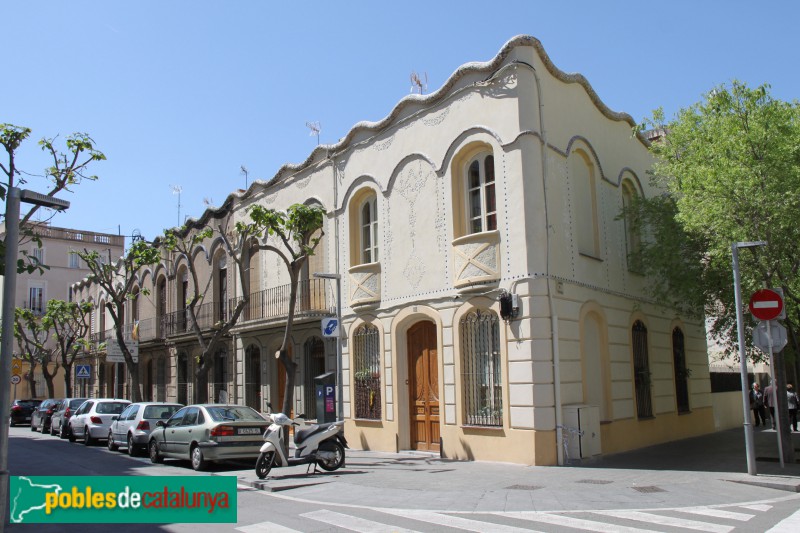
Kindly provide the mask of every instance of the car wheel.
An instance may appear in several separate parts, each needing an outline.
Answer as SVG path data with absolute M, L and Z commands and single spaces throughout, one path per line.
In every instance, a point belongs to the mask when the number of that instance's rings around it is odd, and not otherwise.
M 190 450 L 191 463 L 194 470 L 198 471 L 202 471 L 206 469 L 208 465 L 208 461 L 206 461 L 204 457 L 201 448 L 196 445 Z
M 69 431 L 68 425 L 66 425 L 62 423 L 60 426 L 60 432 L 59 437 L 62 439 L 66 439 L 68 436 L 68 429 Z
M 149 454 L 150 459 L 152 463 L 163 463 L 163 458 L 160 453 L 158 444 L 155 439 L 151 439 L 148 446 Z
M 37 431 L 37 427 L 32 420 L 30 430 L 33 432 Z
M 16 425 L 14 421 L 10 417 L 9 422 L 9 427 L 14 427 Z
M 129 456 L 134 457 L 138 455 L 138 451 L 135 444 L 134 445 L 133 439 L 131 434 L 129 434 L 127 438 L 127 452 Z
M 67 427 L 67 437 L 69 441 L 73 443 L 77 440 L 75 435 L 72 429 L 71 425 Z
M 118 445 L 114 442 L 112 431 L 109 431 L 107 446 L 110 451 L 117 451 L 118 449 Z
M 90 446 L 94 444 L 96 440 L 92 438 L 88 427 L 84 427 L 84 442 L 85 446 Z
M 51 422 L 50 429 L 50 434 L 51 436 L 55 436 L 60 432 L 56 430 L 56 426 Z

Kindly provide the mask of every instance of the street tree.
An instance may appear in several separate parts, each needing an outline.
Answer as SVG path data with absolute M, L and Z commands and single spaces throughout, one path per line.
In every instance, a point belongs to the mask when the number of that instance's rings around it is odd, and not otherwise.
M 52 337 L 55 342 L 54 354 L 64 371 L 66 397 L 73 397 L 71 376 L 76 357 L 89 349 L 88 335 L 90 331 L 90 317 L 94 305 L 90 302 L 66 302 L 62 300 L 53 299 L 48 301 L 43 321 L 50 324 L 53 331 Z
M 651 198 L 638 198 L 624 215 L 643 236 L 635 261 L 647 276 L 654 295 L 684 312 L 700 316 L 703 311 L 709 318 L 711 335 L 732 357 L 737 355 L 736 312 L 732 279 L 731 243 L 764 240 L 769 244 L 740 253 L 742 292 L 745 296 L 764 286 L 783 288 L 785 297 L 789 346 L 785 352 L 798 378 L 797 358 L 800 329 L 800 184 L 800 104 L 773 99 L 768 84 L 753 88 L 734 80 L 729 86 L 722 85 L 707 93 L 701 101 L 681 111 L 671 120 L 666 120 L 661 109 L 639 127 L 648 130 L 655 138 L 650 148 L 656 159 L 651 179 L 668 194 Z M 779 391 L 785 390 L 784 372 L 776 372 Z M 763 355 L 749 347 L 750 358 L 758 361 Z M 785 393 L 777 399 L 785 405 Z
M 49 398 L 55 397 L 53 380 L 58 369 L 58 363 L 52 371 L 49 364 L 53 361 L 53 349 L 47 344 L 50 335 L 51 325 L 48 321 L 43 320 L 30 309 L 15 308 L 15 314 L 14 335 L 18 344 L 21 358 L 29 364 L 28 372 L 25 377 L 29 385 L 31 398 L 36 397 L 34 376 L 36 367 L 41 366 L 43 376 L 45 380 Z
M 229 219 L 227 217 L 217 221 L 215 228 L 209 225 L 184 227 L 165 230 L 164 235 L 154 243 L 154 249 L 162 248 L 169 252 L 176 262 L 185 259 L 188 275 L 188 280 L 191 285 L 191 294 L 185 294 L 185 316 L 199 347 L 195 368 L 195 384 L 207 384 L 207 376 L 214 363 L 214 355 L 222 342 L 226 338 L 248 304 L 250 297 L 250 277 L 248 273 L 250 254 L 259 248 L 251 246 L 262 230 L 253 222 L 237 222 L 232 230 L 228 226 Z M 198 268 L 197 259 L 203 255 L 204 245 L 216 238 L 220 239 L 226 255 L 226 261 L 232 261 L 236 269 L 241 285 L 241 297 L 237 299 L 236 305 L 229 309 L 229 301 L 221 302 L 220 310 L 211 329 L 203 328 L 203 320 L 198 320 L 203 302 L 212 300 L 208 294 L 213 285 L 214 268 L 202 269 Z M 197 404 L 208 400 L 208 387 L 196 386 L 194 390 L 194 399 Z M 214 257 L 207 257 L 210 264 Z
M 106 342 L 117 342 L 121 349 L 132 385 L 131 398 L 134 403 L 142 400 L 142 393 L 140 385 L 138 361 L 133 360 L 130 350 L 125 342 L 126 312 L 126 303 L 132 296 L 132 291 L 137 281 L 137 274 L 143 267 L 156 264 L 160 257 L 160 252 L 145 241 L 140 240 L 133 243 L 125 255 L 114 262 L 110 256 L 104 258 L 96 251 L 83 250 L 75 252 L 85 263 L 90 272 L 87 278 L 89 282 L 97 284 L 105 293 L 107 299 L 105 305 L 114 322 L 115 339 L 110 339 Z M 147 294 L 147 289 L 141 288 L 141 294 Z M 98 312 L 105 312 L 101 308 Z
M 287 319 L 282 343 L 276 355 L 284 369 L 286 377 L 282 408 L 288 413 L 293 403 L 294 386 L 297 366 L 289 349 L 300 278 L 303 266 L 313 254 L 324 234 L 323 228 L 325 211 L 321 206 L 313 205 L 294 204 L 285 211 L 264 208 L 258 204 L 248 208 L 249 215 L 256 225 L 264 230 L 263 248 L 277 254 L 286 266 L 290 281 L 290 288 Z
M 96 180 L 97 176 L 90 174 L 87 169 L 92 162 L 106 160 L 105 155 L 94 147 L 94 140 L 86 133 L 74 133 L 65 139 L 66 151 L 62 151 L 56 146 L 57 138 L 42 138 L 38 144 L 52 164 L 46 168 L 42 174 L 38 175 L 20 170 L 17 164 L 17 152 L 24 141 L 29 137 L 31 132 L 29 128 L 4 123 L 0 125 L 0 142 L 7 154 L 7 162 L 0 162 L 0 168 L 3 174 L 0 178 L 0 199 L 5 201 L 8 188 L 25 185 L 31 178 L 43 178 L 46 183 L 45 190 L 41 192 L 47 196 L 54 197 L 63 191 L 72 192 L 74 186 L 78 185 L 84 180 Z M 35 231 L 36 225 L 28 223 L 41 207 L 33 204 L 22 216 L 20 222 L 20 234 L 22 242 L 33 241 L 41 248 L 41 241 Z M 18 272 L 32 272 L 46 268 L 34 259 L 29 258 L 26 250 L 20 250 L 25 257 L 17 260 Z M 0 269 L 4 268 L 5 252 L 5 237 L 0 244 Z

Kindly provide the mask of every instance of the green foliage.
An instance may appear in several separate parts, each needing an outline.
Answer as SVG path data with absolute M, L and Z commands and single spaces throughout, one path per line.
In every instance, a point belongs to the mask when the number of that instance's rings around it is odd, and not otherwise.
M 711 333 L 735 354 L 736 324 L 731 261 L 731 243 L 765 239 L 769 246 L 739 253 L 743 298 L 765 285 L 781 287 L 785 290 L 788 316 L 786 325 L 795 331 L 800 321 L 800 215 L 800 104 L 773 99 L 766 84 L 752 89 L 735 80 L 730 86 L 719 86 L 707 94 L 701 102 L 679 112 L 673 120 L 665 122 L 662 110 L 658 110 L 639 128 L 656 130 L 665 134 L 651 145 L 651 151 L 657 157 L 652 176 L 655 184 L 667 190 L 670 195 L 636 201 L 631 209 L 649 233 L 640 251 L 639 261 L 653 282 L 651 286 L 655 295 L 685 311 L 703 306 L 711 321 Z M 795 336 L 789 334 L 796 354 Z
M 323 225 L 325 214 L 324 208 L 315 205 L 311 206 L 303 204 L 294 204 L 285 211 L 264 208 L 260 205 L 254 205 L 247 209 L 254 224 L 270 236 L 278 236 L 286 247 L 292 254 L 295 259 L 301 255 L 312 255 L 315 248 L 319 242 L 320 237 L 313 237 L 314 233 L 320 230 Z

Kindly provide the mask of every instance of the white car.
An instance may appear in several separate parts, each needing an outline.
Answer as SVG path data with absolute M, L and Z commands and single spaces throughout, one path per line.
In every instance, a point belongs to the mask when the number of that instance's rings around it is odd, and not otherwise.
M 113 452 L 120 446 L 127 447 L 128 455 L 135 456 L 139 450 L 146 450 L 151 430 L 155 428 L 157 422 L 161 420 L 165 421 L 183 406 L 182 404 L 158 402 L 131 403 L 119 416 L 115 416 L 109 430 L 107 446 Z
M 79 438 L 83 439 L 85 445 L 89 446 L 99 439 L 105 440 L 108 436 L 110 427 L 114 417 L 119 415 L 131 402 L 123 399 L 102 398 L 86 400 L 68 421 L 68 437 L 70 442 L 74 442 Z

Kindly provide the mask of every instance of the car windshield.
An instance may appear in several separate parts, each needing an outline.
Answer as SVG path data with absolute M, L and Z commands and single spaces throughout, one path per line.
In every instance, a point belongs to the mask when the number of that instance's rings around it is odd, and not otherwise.
M 96 414 L 119 414 L 129 405 L 128 403 L 114 402 L 102 402 L 97 405 L 96 410 Z
M 264 422 L 265 420 L 261 415 L 250 407 L 242 406 L 213 406 L 211 407 L 207 407 L 206 409 L 213 420 L 217 422 L 226 421 L 235 421 L 239 420 L 244 421 L 253 421 Z
M 82 405 L 86 400 L 87 399 L 74 399 L 70 401 L 69 406 L 70 409 L 76 409 Z
M 162 419 L 164 420 L 170 418 L 176 411 L 183 406 L 177 405 L 150 405 L 145 408 L 143 416 L 144 419 Z
M 35 407 L 41 404 L 43 402 L 40 400 L 18 400 L 16 403 L 21 406 L 26 407 Z

